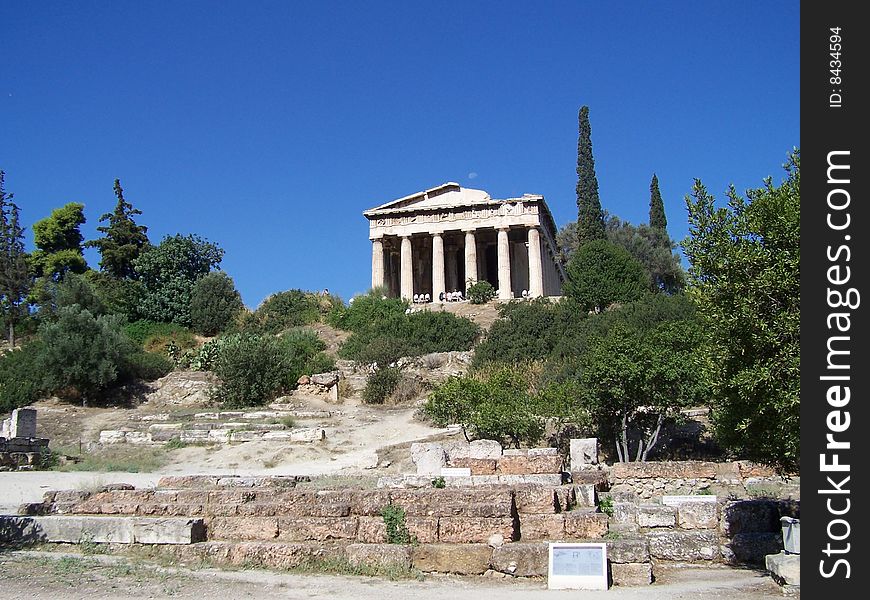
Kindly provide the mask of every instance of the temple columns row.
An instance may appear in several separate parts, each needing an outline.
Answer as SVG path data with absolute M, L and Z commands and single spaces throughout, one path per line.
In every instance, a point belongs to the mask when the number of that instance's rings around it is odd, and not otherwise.
M 528 228 L 529 296 L 539 297 L 544 295 L 542 256 L 540 234 L 536 227 Z M 509 299 L 513 298 L 511 278 L 510 245 L 508 235 L 508 228 L 499 228 L 497 233 L 498 283 L 499 299 Z M 433 300 L 438 300 L 441 293 L 446 291 L 445 278 L 445 255 L 443 233 L 437 232 L 432 234 L 432 280 Z M 400 294 L 402 298 L 409 299 L 414 295 L 412 251 L 411 237 L 404 235 L 401 239 L 400 262 Z M 465 231 L 465 278 L 478 282 L 478 270 L 477 247 L 475 231 Z M 372 239 L 372 287 L 382 287 L 385 283 L 383 239 Z M 449 260 L 449 265 L 453 268 L 450 277 L 451 281 L 456 279 L 456 260 Z

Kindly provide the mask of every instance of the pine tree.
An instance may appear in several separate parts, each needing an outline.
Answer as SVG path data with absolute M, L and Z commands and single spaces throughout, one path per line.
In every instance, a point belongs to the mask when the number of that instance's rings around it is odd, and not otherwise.
M 114 184 L 114 191 L 117 198 L 117 203 L 113 212 L 104 214 L 100 218 L 100 222 L 108 221 L 108 225 L 97 227 L 98 231 L 105 235 L 101 238 L 87 242 L 86 246 L 98 248 L 101 255 L 100 267 L 103 272 L 118 279 L 131 278 L 135 277 L 134 261 L 141 253 L 142 249 L 148 245 L 147 227 L 135 223 L 133 216 L 143 214 L 125 200 L 119 179 L 115 179 Z
M 576 189 L 578 210 L 577 233 L 577 248 L 590 241 L 606 239 L 604 217 L 599 197 L 598 184 L 595 171 L 591 139 L 591 129 L 589 121 L 589 110 L 587 106 L 582 106 L 579 112 L 579 129 L 577 170 L 578 180 Z
M 667 221 L 662 198 L 660 193 L 658 179 L 654 173 L 650 186 L 649 224 L 652 229 L 666 232 L 667 228 Z
M 15 326 L 21 319 L 31 281 L 28 265 L 28 259 L 24 244 L 24 232 L 19 220 L 19 207 L 10 201 L 14 195 L 5 193 L 4 185 L 5 173 L 0 169 L 0 300 L 7 329 L 7 336 L 10 347 L 15 346 Z

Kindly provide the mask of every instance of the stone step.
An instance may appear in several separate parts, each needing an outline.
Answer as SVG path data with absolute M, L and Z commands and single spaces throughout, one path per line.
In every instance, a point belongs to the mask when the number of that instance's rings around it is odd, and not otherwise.
M 134 544 L 188 544 L 205 541 L 206 531 L 203 519 L 197 518 L 159 518 L 116 516 L 64 516 L 0 516 L 0 532 L 4 538 L 0 541 L 11 543 L 47 542 L 52 543 L 79 543 L 86 542 Z

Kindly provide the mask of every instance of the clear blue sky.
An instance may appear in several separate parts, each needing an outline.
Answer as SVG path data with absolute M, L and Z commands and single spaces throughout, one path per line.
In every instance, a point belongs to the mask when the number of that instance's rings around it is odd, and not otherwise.
M 682 239 L 687 231 L 684 198 L 697 176 L 720 198 L 729 182 L 741 190 L 758 186 L 767 174 L 779 182 L 788 151 L 799 144 L 799 2 L 301 2 L 89 2 L 0 2 L 0 165 L 29 225 L 71 200 L 86 204 L 85 238 L 95 238 L 99 215 L 114 208 L 113 180 L 120 177 L 127 199 L 142 211 L 152 242 L 173 233 L 198 233 L 226 249 L 224 264 L 251 308 L 273 291 L 328 288 L 346 298 L 370 285 L 370 245 L 363 209 L 448 181 L 487 190 L 494 198 L 543 193 L 560 226 L 575 218 L 577 109 L 590 106 L 593 146 L 603 208 L 632 222 L 646 222 L 651 175 L 658 173 L 672 237 Z M 88 250 L 88 263 L 97 268 L 98 255 Z

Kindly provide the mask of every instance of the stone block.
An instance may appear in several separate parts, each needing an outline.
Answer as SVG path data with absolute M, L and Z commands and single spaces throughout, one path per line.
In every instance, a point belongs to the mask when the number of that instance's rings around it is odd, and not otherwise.
M 767 533 L 780 531 L 780 502 L 773 500 L 760 499 L 756 500 L 743 500 L 727 503 L 723 508 L 721 523 L 723 533 L 729 537 L 745 533 Z
M 416 467 L 416 471 L 417 475 L 435 477 L 440 476 L 441 469 L 447 465 L 446 458 L 446 454 L 441 444 L 440 443 L 413 443 L 410 448 L 411 458 Z
M 561 473 L 556 473 L 552 474 L 513 475 L 498 474 L 497 481 L 499 484 L 511 486 L 522 485 L 538 485 L 555 487 L 562 484 L 562 478 Z M 480 485 L 487 484 L 482 478 L 488 476 L 481 476 Z
M 651 556 L 656 559 L 691 562 L 696 561 L 712 561 L 719 555 L 719 541 L 716 531 L 662 531 L 660 532 L 651 532 L 646 535 L 648 541 Z
M 578 507 L 592 507 L 596 506 L 596 493 L 594 484 L 580 484 L 573 486 L 574 490 L 574 495 L 575 505 Z
M 278 517 L 278 539 L 289 541 L 311 541 L 344 540 L 357 539 L 358 517 L 312 517 L 292 518 Z
M 403 509 L 408 516 L 434 516 L 441 517 L 456 516 L 479 517 L 509 517 L 513 506 L 511 494 L 507 489 L 475 489 L 459 488 L 435 489 L 431 488 L 416 490 L 394 490 L 390 495 L 393 504 Z
M 494 475 L 496 472 L 496 467 L 497 461 L 494 459 L 479 459 L 467 457 L 454 458 L 456 459 L 451 458 L 450 463 L 451 467 L 462 468 L 470 468 L 470 475 Z
M 202 518 L 191 519 L 166 518 L 158 519 L 135 518 L 132 523 L 133 542 L 143 544 L 188 544 L 206 541 L 206 529 Z
M 310 381 L 311 383 L 325 387 L 332 387 L 338 383 L 340 376 L 340 371 L 333 371 L 331 372 L 315 374 L 310 377 Z
M 639 507 L 639 505 L 633 502 L 620 502 L 616 501 L 612 503 L 613 511 L 612 519 L 614 523 L 621 524 L 636 524 Z
M 598 464 L 598 438 L 583 438 L 581 439 L 571 439 L 569 442 L 569 451 L 571 470 L 581 470 L 586 467 Z
M 633 462 L 617 463 L 613 465 L 611 475 L 613 481 L 624 479 L 644 479 L 655 478 L 678 479 L 715 479 L 717 471 L 715 463 L 698 461 L 659 461 L 655 462 Z
M 563 512 L 574 509 L 577 503 L 575 486 L 571 485 L 564 485 L 554 488 L 555 493 L 557 512 Z
M 500 443 L 495 440 L 474 440 L 469 445 L 469 453 L 467 457 L 477 459 L 492 459 L 496 460 L 502 457 L 503 451 Z
M 151 434 L 147 432 L 142 432 L 130 431 L 126 433 L 125 440 L 126 443 L 131 444 L 146 445 L 152 443 L 152 439 Z
M 514 539 L 514 521 L 511 517 L 492 518 L 470 517 L 441 517 L 438 523 L 438 540 L 443 543 L 459 543 L 463 544 L 474 543 L 487 543 L 492 535 L 500 535 L 506 540 Z
M 766 568 L 771 574 L 775 581 L 781 585 L 800 586 L 800 555 L 786 554 L 783 552 L 766 556 L 765 561 Z
M 608 477 L 608 471 L 599 468 L 589 470 L 579 471 L 572 469 L 571 476 L 574 484 L 583 485 L 593 485 L 597 491 L 601 491 L 609 489 L 610 485 Z
M 639 505 L 636 519 L 637 525 L 644 528 L 665 527 L 674 527 L 676 524 L 677 511 L 674 507 L 659 505 Z
M 559 455 L 558 449 L 553 447 L 543 447 L 539 448 L 529 448 L 527 451 L 527 456 L 531 457 L 536 456 L 554 456 Z
M 230 442 L 248 442 L 262 439 L 264 433 L 259 431 L 232 431 L 229 436 Z
M 99 435 L 99 443 L 102 445 L 107 445 L 125 443 L 126 437 L 126 432 L 119 430 L 102 430 Z
M 782 533 L 768 533 L 741 533 L 737 534 L 721 548 L 722 555 L 726 562 L 733 564 L 751 564 L 755 565 L 764 564 L 766 555 L 775 554 L 783 548 Z
M 544 540 L 557 541 L 565 538 L 565 513 L 559 513 L 557 514 L 533 514 L 521 515 L 520 520 L 520 536 L 523 541 L 540 540 Z
M 550 474 L 561 473 L 562 467 L 562 458 L 558 455 L 542 455 L 540 456 L 503 456 L 498 460 L 496 470 L 499 475 L 519 475 Z
M 207 535 L 209 540 L 245 541 L 270 540 L 278 537 L 278 519 L 274 517 L 214 517 L 207 522 Z
M 406 517 L 406 526 L 410 534 L 417 542 L 425 544 L 438 542 L 439 519 L 427 517 Z M 388 542 L 385 522 L 382 517 L 359 517 L 359 524 L 357 532 L 357 540 L 362 543 L 372 543 L 376 544 Z
M 560 508 L 554 488 L 543 486 L 522 486 L 514 489 L 514 496 L 517 512 L 521 514 L 550 514 L 558 512 Z
M 775 478 L 779 477 L 775 470 L 771 467 L 752 462 L 753 461 L 738 461 L 737 464 L 739 471 L 741 477 L 745 479 L 750 478 Z
M 527 449 L 516 449 L 513 448 L 509 449 L 503 449 L 503 456 L 527 456 Z
M 677 508 L 677 525 L 683 529 L 709 529 L 718 527 L 718 503 L 715 496 L 666 496 L 661 499 L 663 504 Z
M 607 542 L 607 551 L 608 559 L 613 563 L 644 563 L 650 561 L 650 555 L 649 546 L 646 539 L 641 537 L 634 538 L 626 537 Z
M 428 572 L 453 573 L 467 575 L 480 575 L 489 569 L 493 550 L 490 546 L 483 544 L 430 544 L 412 547 L 411 559 L 413 567 L 421 571 Z
M 298 442 L 319 442 L 326 439 L 326 431 L 322 428 L 305 428 L 303 429 L 295 429 L 291 431 L 291 441 Z
M 210 440 L 209 435 L 209 430 L 199 430 L 185 429 L 180 432 L 179 439 L 182 443 L 206 443 Z
M 511 543 L 495 548 L 492 553 L 491 565 L 494 570 L 520 577 L 546 577 L 548 572 L 548 545 L 544 543 Z
M 564 513 L 565 519 L 565 536 L 570 539 L 595 539 L 603 537 L 608 531 L 608 517 L 605 513 L 601 513 L 588 509 L 582 509 Z
M 13 410 L 10 419 L 9 438 L 14 438 L 18 437 L 25 438 L 36 438 L 36 433 L 37 413 L 36 409 L 28 408 L 18 408 Z
M 614 586 L 630 587 L 650 585 L 652 582 L 652 566 L 650 562 L 640 563 L 614 563 L 610 563 L 611 576 Z
M 349 544 L 346 549 L 346 556 L 349 563 L 354 566 L 387 567 L 392 567 L 396 566 L 407 569 L 411 567 L 411 546 L 394 544 Z
M 390 491 L 382 490 L 353 491 L 350 496 L 350 502 L 351 514 L 362 516 L 379 516 L 383 508 L 391 504 Z

